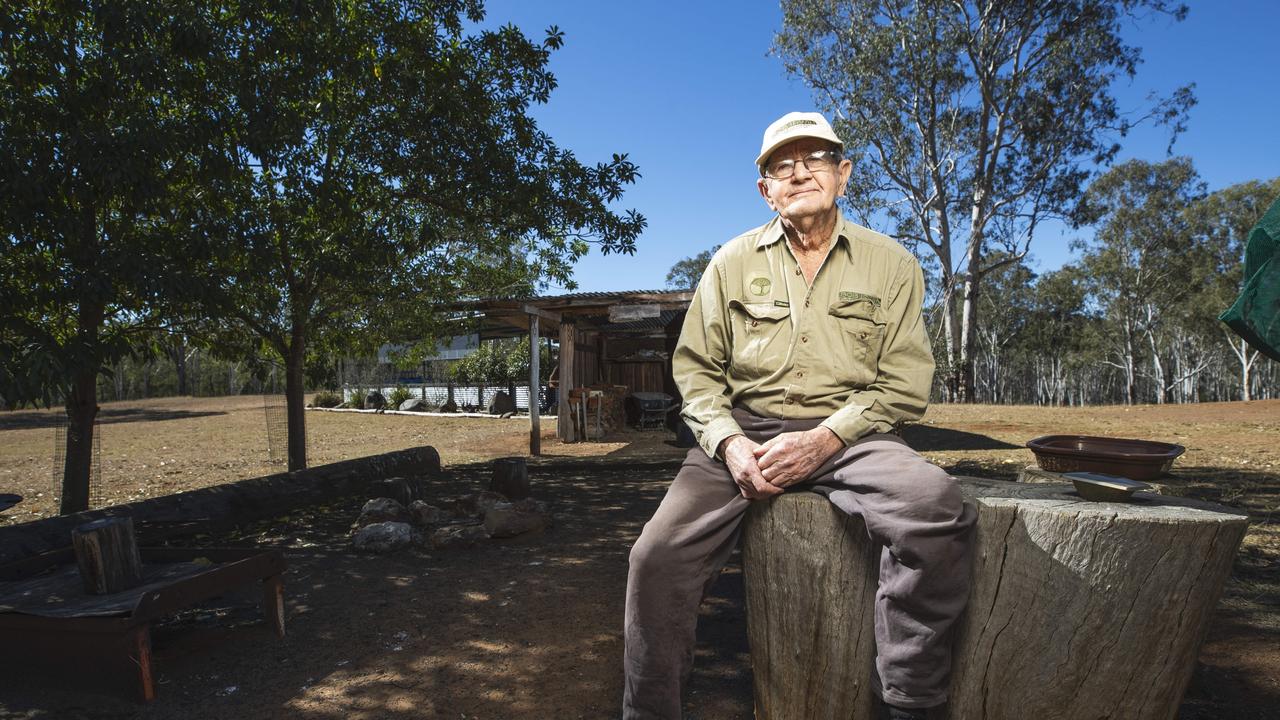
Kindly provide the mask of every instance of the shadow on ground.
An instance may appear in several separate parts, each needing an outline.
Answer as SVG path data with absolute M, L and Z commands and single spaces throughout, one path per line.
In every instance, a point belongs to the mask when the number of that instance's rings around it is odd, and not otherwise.
M 98 424 L 110 424 L 188 419 L 227 414 L 222 411 L 192 411 L 138 408 L 101 409 L 96 419 Z M 60 412 L 38 411 L 15 411 L 0 414 L 0 430 L 53 428 L 67 424 L 65 414 Z
M 981 434 L 929 425 L 914 424 L 903 428 L 902 436 L 912 448 L 919 452 L 932 451 L 982 450 L 1017 449 L 1021 447 Z
M 9 677 L 0 690 L 0 718 L 301 718 L 610 718 L 620 714 L 623 592 L 630 546 L 659 502 L 678 463 L 583 464 L 530 468 L 535 497 L 548 501 L 557 521 L 542 533 L 451 550 L 420 549 L 382 556 L 354 554 L 347 549 L 348 528 L 365 498 L 347 498 L 217 536 L 188 539 L 187 544 L 284 546 L 291 566 L 285 576 L 288 637 L 279 641 L 266 630 L 253 592 L 230 595 L 176 616 L 154 631 L 154 652 L 159 698 L 143 707 L 124 699 L 75 690 L 72 682 L 47 676 Z M 735 564 L 716 584 L 702 612 L 697 668 L 690 687 L 690 713 L 697 718 L 750 718 L 751 707 L 741 575 Z M 456 467 L 434 482 L 433 501 L 445 502 L 488 484 L 488 466 Z
M 534 497 L 549 502 L 556 524 L 542 533 L 451 550 L 417 549 L 379 557 L 350 552 L 347 531 L 365 498 L 344 498 L 214 536 L 188 538 L 187 544 L 283 546 L 290 563 L 286 582 L 288 638 L 276 640 L 261 621 L 255 592 L 231 595 L 182 613 L 156 629 L 154 640 L 159 699 L 148 705 L 76 690 L 66 678 L 8 676 L 0 690 L 0 718 L 124 718 L 200 720 L 205 718 L 398 719 L 617 718 L 621 695 L 622 611 L 629 548 L 662 497 L 678 462 L 570 461 L 530 465 Z M 700 720 L 752 718 L 751 674 L 746 637 L 742 576 L 736 554 L 702 606 L 695 669 L 687 697 L 686 716 Z M 1247 585 L 1235 580 L 1181 718 L 1254 717 L 1233 704 L 1238 692 L 1250 694 L 1249 708 L 1280 700 L 1276 689 L 1227 658 L 1212 655 L 1212 644 L 1246 636 L 1273 643 L 1280 627 L 1259 635 L 1253 614 L 1261 604 L 1275 602 L 1275 568 L 1260 560 L 1245 570 Z M 444 503 L 488 484 L 488 465 L 458 466 L 432 482 L 431 503 Z M 1236 479 L 1260 486 L 1276 482 L 1261 475 Z

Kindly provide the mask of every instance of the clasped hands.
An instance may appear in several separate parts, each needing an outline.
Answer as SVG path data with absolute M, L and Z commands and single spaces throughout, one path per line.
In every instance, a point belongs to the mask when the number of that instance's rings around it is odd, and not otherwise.
M 784 488 L 806 479 L 830 457 L 844 447 L 843 441 L 832 431 L 822 425 L 810 430 L 783 433 L 762 444 L 756 443 L 743 435 L 733 435 L 721 443 L 721 455 L 743 497 L 752 500 L 767 498 L 782 493 Z

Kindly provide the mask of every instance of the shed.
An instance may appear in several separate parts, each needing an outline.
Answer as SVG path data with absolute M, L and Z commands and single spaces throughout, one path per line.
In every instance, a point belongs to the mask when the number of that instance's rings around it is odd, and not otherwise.
M 566 399 L 573 388 L 604 384 L 626 386 L 628 392 L 660 392 L 678 397 L 672 374 L 671 359 L 693 291 L 640 290 L 636 291 L 592 292 L 513 299 L 487 299 L 464 304 L 479 317 L 479 334 L 482 339 L 530 335 L 533 347 L 541 337 L 555 333 L 560 343 L 559 396 Z M 539 421 L 536 403 L 531 403 L 531 454 L 539 454 Z M 568 413 L 558 414 L 557 437 L 563 440 L 574 440 Z M 533 353 L 534 365 L 531 369 L 531 387 L 537 387 L 537 353 Z

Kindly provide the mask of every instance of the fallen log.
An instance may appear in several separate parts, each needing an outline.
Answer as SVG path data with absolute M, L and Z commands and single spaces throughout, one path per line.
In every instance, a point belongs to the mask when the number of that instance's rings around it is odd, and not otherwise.
M 1096 503 L 1081 500 L 1070 486 L 1012 483 L 966 478 L 961 482 L 967 498 L 978 508 L 970 602 L 954 636 L 952 692 L 948 706 L 935 716 L 954 718 L 1065 720 L 1106 717 L 1140 720 L 1173 717 L 1189 681 L 1198 651 L 1248 519 L 1212 504 L 1140 492 L 1133 503 Z M 875 704 L 869 691 L 874 669 L 872 619 L 878 551 L 867 538 L 861 519 L 846 517 L 817 494 L 791 493 L 753 507 L 744 526 L 744 561 L 757 719 L 772 720 L 787 718 L 874 718 Z

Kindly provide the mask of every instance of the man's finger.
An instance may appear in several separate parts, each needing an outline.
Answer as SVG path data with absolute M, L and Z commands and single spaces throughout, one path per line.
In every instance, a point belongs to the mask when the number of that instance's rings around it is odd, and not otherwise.
M 787 453 L 787 449 L 783 446 L 772 446 L 763 455 L 757 455 L 757 464 L 762 470 L 776 463 L 785 457 Z

